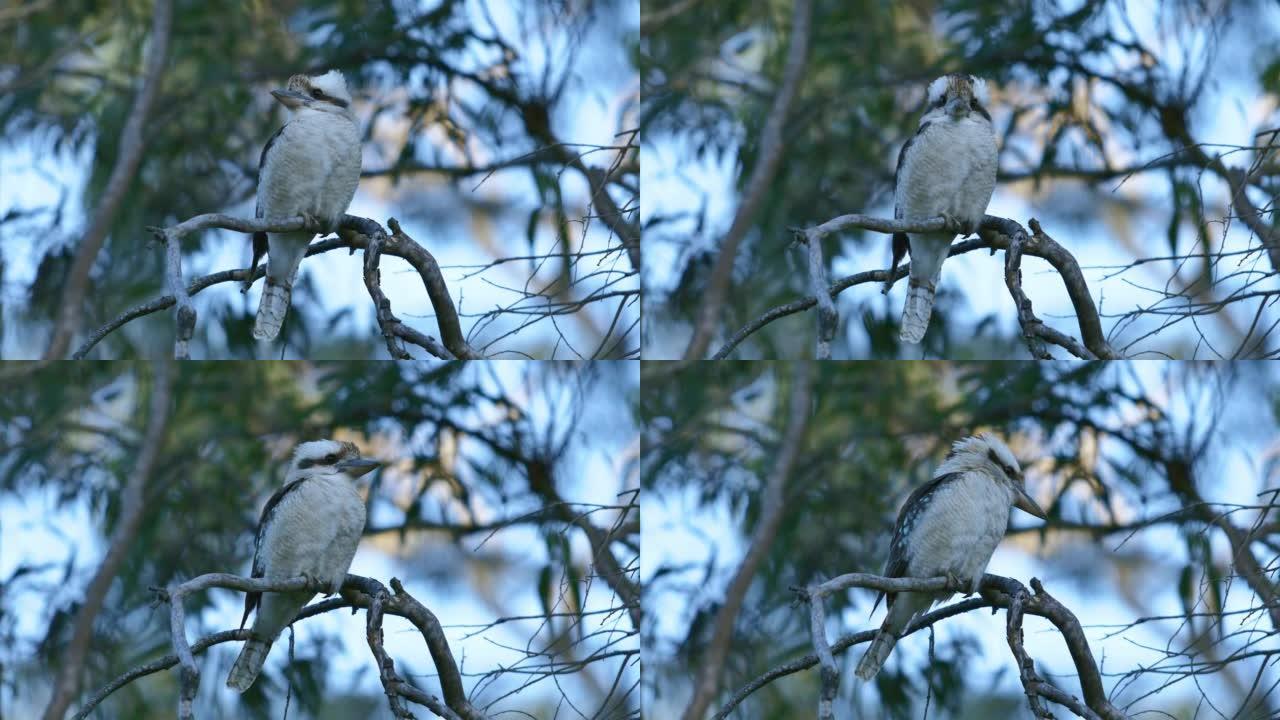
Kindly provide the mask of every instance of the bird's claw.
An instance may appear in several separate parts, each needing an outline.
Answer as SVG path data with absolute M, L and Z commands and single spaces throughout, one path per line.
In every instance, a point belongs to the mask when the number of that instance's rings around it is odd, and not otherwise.
M 946 212 L 940 214 L 945 222 L 945 230 L 955 233 L 963 237 L 977 234 L 981 226 L 982 217 L 974 218 L 966 218 Z
M 972 595 L 976 590 L 976 585 L 971 578 L 964 580 L 959 579 L 953 572 L 948 571 L 945 575 L 948 582 L 948 588 L 955 591 L 959 591 L 966 596 Z
M 314 230 L 319 235 L 326 235 L 333 231 L 332 228 L 334 224 L 323 219 L 316 215 L 306 212 L 299 213 L 304 219 L 306 228 Z

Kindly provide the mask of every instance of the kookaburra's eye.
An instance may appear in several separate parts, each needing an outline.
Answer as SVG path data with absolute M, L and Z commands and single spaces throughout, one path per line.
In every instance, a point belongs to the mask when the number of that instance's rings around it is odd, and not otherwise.
M 333 464 L 337 462 L 338 458 L 337 454 L 330 454 L 324 458 L 324 464 Z
M 319 89 L 312 89 L 311 94 L 312 97 L 318 99 L 324 97 L 324 93 Z

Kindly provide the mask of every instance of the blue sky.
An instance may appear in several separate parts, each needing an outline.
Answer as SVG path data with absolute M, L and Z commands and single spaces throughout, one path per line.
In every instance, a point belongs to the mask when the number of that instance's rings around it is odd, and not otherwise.
M 1142 665 L 1151 666 L 1180 623 L 1176 620 L 1145 624 L 1110 638 L 1116 627 L 1147 615 L 1179 615 L 1184 611 L 1177 592 L 1179 574 L 1187 561 L 1184 542 L 1175 528 L 1160 526 L 1139 532 L 1130 539 L 1116 535 L 1094 545 L 1054 533 L 1043 546 L 1035 533 L 1005 539 L 994 554 L 987 572 L 1014 577 L 1026 584 L 1033 576 L 1042 579 L 1048 592 L 1073 611 L 1085 626 L 1093 653 L 1105 672 L 1122 672 Z M 656 667 L 684 637 L 693 611 L 682 593 L 671 590 L 671 583 L 697 583 L 709 561 L 715 569 L 698 594 L 704 599 L 721 597 L 746 548 L 741 518 L 724 503 L 701 506 L 696 482 L 679 492 L 646 491 L 642 501 L 645 602 L 655 646 L 647 662 Z M 1257 504 L 1260 490 L 1280 484 L 1274 461 L 1280 451 L 1271 405 L 1279 379 L 1268 365 L 1261 372 L 1270 380 L 1265 388 L 1255 388 L 1256 376 L 1238 382 L 1202 472 L 1200 488 L 1207 502 Z M 975 688 L 1000 675 L 999 687 L 1016 696 L 1021 692 L 1004 635 L 1004 614 L 973 612 L 937 624 L 937 647 L 964 633 L 980 642 L 981 655 L 965 669 Z M 1184 387 L 1166 382 L 1164 363 L 1130 363 L 1131 371 L 1179 428 L 1192 419 L 1206 424 L 1206 396 L 1191 396 Z M 1026 618 L 1027 650 L 1061 685 L 1079 695 L 1071 658 L 1048 620 Z M 856 646 L 837 659 L 842 669 L 842 693 L 852 692 L 854 706 L 837 702 L 837 718 L 874 717 L 874 690 L 854 683 L 852 669 L 864 646 Z M 828 638 L 876 626 L 883 618 L 883 606 L 872 616 L 873 593 L 853 590 L 853 604 L 839 617 L 828 617 Z M 1021 437 L 1016 445 L 1027 469 L 1029 491 L 1044 504 L 1063 479 L 1050 476 L 1027 463 L 1044 438 Z M 1129 493 L 1112 493 L 1119 523 L 1157 516 L 1178 506 L 1154 496 L 1145 505 Z M 646 706 L 655 717 L 673 716 L 688 698 L 689 687 L 668 687 L 657 697 L 646 693 Z M 1212 674 L 1198 679 L 1199 687 L 1230 715 L 1239 690 Z M 1134 711 L 1169 707 L 1174 702 L 1198 697 L 1196 685 L 1186 681 L 1138 704 Z M 894 652 L 909 667 L 923 667 L 927 661 L 928 635 L 922 632 L 899 643 Z M 850 566 L 833 551 L 827 577 L 850 572 L 880 572 L 880 568 Z M 1242 584 L 1227 597 L 1227 611 L 1243 609 L 1253 597 Z M 1214 559 L 1223 566 L 1230 562 L 1230 549 L 1220 533 L 1212 533 Z M 1151 688 L 1158 675 L 1145 678 L 1117 699 L 1126 701 Z M 659 567 L 686 567 L 655 586 L 648 583 Z M 1015 511 L 1010 522 L 1015 527 L 1036 526 L 1037 519 Z M 1236 525 L 1248 527 L 1257 513 L 1246 511 L 1231 515 Z M 1258 664 L 1243 663 L 1235 670 L 1250 679 Z M 767 407 L 751 409 L 768 417 L 775 413 L 771 399 L 760 400 Z M 1262 688 L 1280 679 L 1274 668 L 1263 674 Z M 1127 419 L 1118 412 L 1097 420 L 1123 425 Z M 1137 555 L 1141 573 L 1121 558 Z M 1088 500 L 1082 488 L 1072 494 L 1078 504 Z M 1098 512 L 1096 504 L 1089 502 L 1075 509 Z M 1068 518 L 1099 521 L 1099 515 Z M 1103 678 L 1108 690 L 1117 681 Z M 798 717 L 811 715 L 807 707 Z
M 483 534 L 470 536 L 457 546 L 437 536 L 410 534 L 403 545 L 395 535 L 363 539 L 350 571 L 386 582 L 400 577 L 408 591 L 439 617 L 462 672 L 475 673 L 518 663 L 522 649 L 542 626 L 536 589 L 540 570 L 547 560 L 541 535 L 535 527 L 513 526 L 486 538 Z M 618 493 L 635 486 L 634 467 L 639 451 L 638 431 L 625 413 L 616 412 L 639 385 L 638 363 L 628 363 L 621 372 L 608 375 L 618 383 L 598 382 L 579 388 L 571 378 L 556 384 L 528 385 L 525 363 L 473 365 L 494 394 L 503 387 L 539 427 L 566 427 L 571 398 L 581 391 L 583 415 L 563 464 L 559 489 L 563 496 L 582 505 L 618 505 Z M 78 598 L 102 557 L 101 518 L 92 516 L 83 501 L 59 506 L 54 490 L 0 497 L 0 528 L 5 529 L 0 550 L 0 577 L 7 577 L 19 564 L 52 563 L 54 575 L 74 556 L 74 573 L 61 592 Z M 309 643 L 323 637 L 339 638 L 344 650 L 331 654 L 331 682 L 335 693 L 350 686 L 376 697 L 382 692 L 365 643 L 363 613 L 353 617 L 345 610 L 310 619 L 296 626 L 297 654 L 304 658 Z M 395 467 L 396 448 L 415 445 L 424 439 L 380 436 L 365 444 L 365 451 L 389 462 L 379 496 L 371 500 L 373 525 L 393 524 L 402 517 L 393 500 L 402 508 L 416 488 L 417 475 L 407 466 Z M 498 704 L 496 709 L 532 708 L 564 696 L 586 708 L 600 682 L 608 686 L 620 664 L 604 660 L 595 668 L 596 682 L 589 684 L 569 673 L 555 683 L 541 682 Z M 386 617 L 386 647 L 401 672 L 428 691 L 437 684 L 420 635 L 406 620 Z M 240 643 L 228 643 L 198 658 L 202 670 L 201 703 L 217 701 L 234 708 L 235 696 L 222 682 Z M 243 610 L 243 594 L 214 589 L 215 607 L 188 620 L 188 639 L 195 641 L 200 626 L 209 632 L 237 627 Z M 5 599 L 19 624 L 20 635 L 34 642 L 45 634 L 50 603 L 40 594 L 27 591 Z M 47 688 L 10 698 L 5 687 L 0 688 L 0 705 L 25 716 L 39 711 L 47 700 Z M 423 510 L 434 519 L 464 520 L 456 503 L 445 507 L 446 493 L 431 494 Z M 529 678 L 512 673 L 485 690 L 477 700 L 491 700 Z M 571 553 L 581 567 L 591 564 L 591 550 L 580 532 L 570 532 Z M 585 595 L 588 613 L 609 608 L 610 594 L 600 585 Z M 482 503 L 477 523 L 512 516 L 512 508 L 483 507 L 484 494 L 472 493 Z M 481 632 L 479 627 L 503 616 L 534 616 Z M 465 421 L 481 427 L 498 419 L 477 409 Z M 283 642 L 268 659 L 268 667 L 279 667 L 286 661 Z M 590 516 L 597 525 L 609 526 L 616 514 L 609 509 Z M 638 680 L 639 669 L 633 665 L 623 674 L 623 688 Z M 20 649 L 0 649 L 0 662 L 12 663 Z M 613 626 L 596 615 L 584 626 L 589 630 Z M 151 613 L 151 621 L 167 628 L 167 613 L 162 609 Z M 208 571 L 247 574 L 248 567 L 217 567 Z M 494 576 L 494 564 L 510 566 L 508 574 Z M 266 497 L 245 499 L 257 510 Z M 459 464 L 459 480 L 467 482 L 466 464 Z M 638 646 L 635 636 L 614 649 Z M 469 691 L 477 679 L 464 676 Z M 452 580 L 440 583 L 442 571 Z
M 1101 313 L 1114 314 L 1153 304 L 1175 266 L 1171 261 L 1152 262 L 1113 278 L 1115 268 L 1136 258 L 1170 255 L 1165 233 L 1170 205 L 1167 175 L 1157 172 L 1103 185 L 1113 209 L 1072 191 L 1076 183 L 1047 184 L 1037 193 L 1029 182 L 999 185 L 986 212 L 1026 223 L 1032 217 L 1040 219 L 1046 232 L 1076 256 Z M 671 223 L 660 235 L 687 240 L 688 248 L 666 242 L 646 242 L 645 290 L 651 302 L 676 286 L 686 253 L 716 248 L 737 207 L 735 149 L 697 161 L 689 143 L 661 135 L 647 138 L 642 146 L 644 185 L 642 221 L 687 213 L 690 217 Z M 1280 7 L 1264 3 L 1257 10 L 1263 21 L 1257 26 L 1234 25 L 1219 41 L 1203 96 L 1195 108 L 1193 134 L 1201 142 L 1250 146 L 1253 132 L 1280 124 L 1274 98 L 1260 95 L 1254 58 L 1241 55 L 1251 43 L 1234 40 L 1280 28 Z M 974 252 L 946 261 L 941 285 L 961 293 L 952 315 L 969 323 L 993 313 L 1003 333 L 1017 335 L 1016 317 L 1003 278 L 1003 256 Z M 1136 34 L 1176 74 L 1189 47 L 1193 61 L 1205 57 L 1196 39 L 1202 27 L 1158 27 L 1155 1 L 1124 2 L 1126 16 Z M 1024 285 L 1038 315 L 1050 325 L 1079 338 L 1072 305 L 1057 274 L 1045 261 L 1027 257 L 1023 263 Z M 835 278 L 889 266 L 889 238 L 860 244 L 827 237 L 824 247 Z M 880 296 L 878 286 L 862 285 L 845 290 L 836 306 L 843 316 L 859 312 L 859 303 L 869 303 L 881 313 L 900 314 L 906 291 L 906 283 L 898 283 L 887 297 Z M 1128 350 L 1154 359 L 1160 351 L 1188 355 L 1198 329 L 1186 321 Z M 689 329 L 665 327 L 646 336 L 645 358 L 678 358 L 687 342 Z M 1226 229 L 1219 223 L 1209 226 L 1215 250 L 1241 250 L 1251 241 L 1241 222 Z M 1206 210 L 1211 219 L 1220 219 L 1228 198 L 1226 185 L 1206 172 L 1201 178 Z M 1023 84 L 993 88 L 992 120 L 998 129 L 1008 124 L 1008 113 L 1000 98 L 1039 92 L 1043 89 Z M 851 337 L 836 337 L 832 357 L 866 357 L 869 351 L 860 323 L 853 322 Z M 1116 167 L 1147 162 L 1166 152 L 1162 146 L 1137 153 L 1114 142 L 1109 148 Z M 892 217 L 892 192 L 846 208 L 846 212 Z M 797 272 L 796 288 L 805 282 L 797 250 L 758 263 Z M 1156 327 L 1160 318 L 1147 317 L 1113 338 L 1113 345 L 1122 346 Z M 1235 348 L 1223 343 L 1227 336 L 1213 320 L 1198 323 L 1212 346 L 1228 356 Z M 1256 301 L 1232 305 L 1228 310 L 1237 326 L 1247 328 L 1258 307 Z M 810 311 L 774 323 L 811 336 L 814 319 Z M 743 75 L 754 75 L 761 53 L 748 53 L 738 60 Z M 1180 231 L 1180 253 L 1194 247 L 1195 229 L 1184 224 Z M 1119 103 L 1118 93 L 1100 85 L 1094 96 L 1095 103 Z M 1002 153 L 1002 168 L 1011 171 L 1026 169 L 1013 154 Z M 1241 261 L 1243 266 L 1269 270 L 1266 258 L 1256 254 Z M 1242 152 L 1228 157 L 1229 166 L 1246 166 L 1254 154 Z M 1209 347 L 1200 346 L 1196 357 L 1217 358 Z M 1130 204 L 1146 204 L 1147 212 L 1125 213 Z M 898 147 L 883 162 L 891 172 Z M 1117 320 L 1104 318 L 1103 329 L 1109 333 Z M 1262 317 L 1276 320 L 1280 314 L 1272 307 Z M 693 231 L 699 217 L 704 221 L 702 234 Z M 1235 260 L 1227 260 L 1222 271 L 1236 269 Z M 1122 66 L 1131 66 L 1133 58 L 1116 58 Z M 1191 263 L 1181 277 L 1193 277 Z M 722 338 L 737 330 L 722 328 Z
M 548 214 L 538 224 L 535 249 L 526 244 L 525 227 L 531 212 L 540 204 L 533 181 L 524 167 L 464 180 L 456 190 L 432 175 L 407 176 L 396 188 L 385 178 L 363 179 L 347 212 L 383 221 L 396 216 L 407 233 L 437 257 L 460 315 L 478 314 L 516 302 L 530 274 L 530 262 L 512 262 L 475 273 L 496 258 L 544 254 L 557 247 L 554 223 Z M 524 53 L 521 66 L 538 78 L 549 59 L 562 69 L 569 46 L 578 52 L 553 123 L 565 142 L 598 145 L 619 144 L 614 135 L 638 96 L 638 79 L 622 40 L 638 28 L 639 11 L 618 13 L 623 22 L 615 25 L 597 21 L 586 36 L 569 38 L 541 13 L 520 12 L 521 3 L 472 1 L 466 6 L 478 29 L 491 27 Z M 77 242 L 86 220 L 82 205 L 83 172 L 93 152 L 91 144 L 77 155 L 55 155 L 21 137 L 0 141 L 0 217 L 11 210 L 53 206 L 65 185 L 71 199 L 58 233 Z M 305 260 L 301 269 L 321 291 L 315 315 L 325 317 L 347 308 L 351 310 L 338 327 L 349 332 L 374 331 L 374 309 L 363 284 L 360 257 L 337 251 Z M 582 317 L 560 317 L 555 326 L 545 321 L 494 345 L 489 351 L 522 350 L 549 356 L 559 332 L 581 353 L 595 350 L 588 340 L 608 327 L 618 305 L 611 301 L 591 304 Z M 0 226 L 5 262 L 0 270 L 0 297 L 7 315 L 26 303 L 25 292 L 49 239 L 8 224 Z M 403 260 L 385 255 L 382 261 L 383 286 L 397 316 L 430 336 L 439 337 L 432 308 L 415 271 Z M 601 222 L 580 223 L 590 197 L 587 185 L 577 172 L 561 173 L 573 247 L 592 253 L 617 244 Z M 183 268 L 188 277 L 248 265 L 249 243 L 243 234 L 219 232 L 219 240 L 200 251 L 190 238 Z M 5 321 L 0 356 L 11 358 L 38 357 L 45 341 Z M 244 297 L 235 283 L 218 284 L 195 297 L 198 312 L 215 298 L 243 304 L 250 313 L 256 308 L 262 287 L 260 282 Z M 431 142 L 418 144 L 421 157 L 429 144 L 432 159 L 453 165 L 465 162 L 446 140 L 445 130 L 434 126 L 425 133 Z M 366 125 L 370 103 L 387 102 L 397 89 L 353 87 L 357 117 Z M 469 148 L 477 164 L 510 159 L 526 151 L 491 147 L 473 139 Z M 389 141 L 388 151 L 397 153 L 404 127 L 384 115 L 371 137 Z M 363 165 L 366 170 L 388 167 L 396 158 L 379 156 L 374 142 L 365 145 Z M 599 267 L 592 261 L 578 272 L 631 269 L 625 255 L 615 254 Z M 479 336 L 477 345 L 495 338 L 527 317 L 514 315 Z M 557 263 L 545 263 L 530 286 L 543 287 L 556 277 Z M 207 209 L 252 218 L 253 197 L 236 206 Z M 590 166 L 607 166 L 612 157 L 600 152 L 585 159 Z M 640 314 L 635 303 L 623 312 L 623 329 Z M 574 352 L 562 343 L 555 357 L 575 358 Z M 475 93 L 463 87 L 456 92 L 461 99 L 474 100 Z M 635 277 L 620 282 L 616 289 L 637 288 Z M 587 281 L 578 291 L 579 297 L 600 283 Z M 462 317 L 464 334 L 476 319 Z M 127 307 L 109 307 L 111 316 Z M 289 348 L 284 357 L 295 357 L 297 350 Z M 284 112 L 272 107 L 282 123 Z M 210 322 L 202 311 L 200 323 Z

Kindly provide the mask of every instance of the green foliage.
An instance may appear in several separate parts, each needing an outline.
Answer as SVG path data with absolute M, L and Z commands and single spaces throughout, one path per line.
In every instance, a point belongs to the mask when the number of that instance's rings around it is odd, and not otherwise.
M 1195 494 L 1176 495 L 1177 481 L 1169 468 L 1187 462 L 1197 491 L 1211 498 L 1233 482 L 1220 477 L 1221 458 L 1198 448 L 1223 448 L 1231 434 L 1251 426 L 1260 440 L 1273 431 L 1275 372 L 1268 364 L 1210 364 L 861 362 L 816 364 L 813 409 L 799 459 L 787 482 L 781 526 L 749 590 L 735 630 L 722 688 L 727 694 L 768 670 L 811 651 L 807 622 L 790 589 L 849 572 L 876 572 L 883 566 L 893 520 L 906 494 L 930 477 L 955 440 L 984 429 L 1004 436 L 1022 461 L 1031 491 L 1050 515 L 1046 525 L 1027 523 L 1017 512 L 1011 522 L 1020 547 L 1035 547 L 1050 527 L 1083 523 L 1100 527 L 1098 534 L 1052 534 L 1037 556 L 1051 567 L 1057 588 L 1074 581 L 1086 592 L 1150 598 L 1153 584 L 1176 579 L 1185 614 L 1198 613 L 1191 630 L 1213 628 L 1219 642 L 1232 632 L 1221 615 L 1233 571 L 1223 566 L 1220 544 L 1202 522 L 1173 510 L 1201 505 Z M 668 650 L 658 638 L 648 666 L 660 677 L 678 678 L 697 669 L 723 599 L 723 588 L 757 529 L 763 494 L 784 430 L 791 373 L 783 362 L 694 363 L 675 372 L 660 364 L 645 365 L 643 486 L 655 505 L 696 498 L 699 511 L 730 516 L 732 540 L 705 555 L 693 552 L 685 563 L 650 565 L 648 597 L 685 608 L 688 625 Z M 940 717 L 960 717 L 960 711 L 1004 702 L 1001 690 L 966 671 L 980 649 L 973 639 L 951 636 L 923 666 L 892 660 L 876 681 L 879 701 L 889 716 L 919 717 L 928 688 Z M 816 702 L 816 671 L 778 681 L 753 695 L 743 709 L 750 717 L 784 717 L 788 707 Z M 830 638 L 867 628 L 871 592 L 855 590 L 827 598 Z M 1139 550 L 1130 530 L 1105 530 L 1149 517 L 1179 529 L 1187 549 Z M 1027 648 L 1035 658 L 1042 642 L 1028 630 Z M 1256 387 L 1269 389 L 1252 403 L 1243 401 Z M 1003 633 L 1003 616 L 992 620 L 992 632 Z M 1137 614 L 1160 612 L 1145 605 Z
M 571 544 L 573 530 L 546 508 L 558 507 L 535 489 L 528 458 L 547 466 L 552 492 L 571 493 L 586 438 L 577 423 L 600 408 L 625 415 L 623 389 L 635 390 L 634 368 L 511 364 L 501 370 L 481 364 L 255 362 L 251 363 L 185 363 L 173 367 L 172 409 L 154 473 L 145 487 L 143 521 L 94 627 L 84 689 L 90 692 L 125 669 L 164 655 L 170 643 L 166 608 L 153 609 L 153 588 L 208 572 L 246 573 L 253 550 L 252 536 L 263 500 L 277 488 L 294 444 L 323 437 L 352 439 L 391 462 L 398 480 L 408 474 L 417 493 L 412 500 L 399 487 L 382 485 L 387 469 L 372 476 L 369 531 L 411 550 L 434 542 L 435 569 L 413 566 L 415 575 L 431 574 L 433 585 L 476 594 L 479 603 L 542 603 L 583 647 L 590 647 L 592 628 L 567 614 L 585 611 L 584 587 L 602 602 L 611 591 L 591 570 L 592 557 Z M 8 498 L 56 499 L 48 518 L 31 518 L 37 528 L 67 512 L 84 512 L 90 544 L 71 548 L 66 564 L 20 562 L 0 583 L 0 633 L 18 670 L 8 679 L 44 673 L 63 657 L 84 586 L 121 514 L 121 490 L 134 472 L 155 378 L 148 363 L 58 363 L 34 371 L 0 396 L 0 490 Z M 295 709 L 316 717 L 329 697 L 328 659 L 337 649 L 299 643 L 295 661 L 281 678 L 270 668 L 247 694 L 242 710 L 254 717 L 277 717 L 288 683 Z M 480 552 L 488 533 L 447 532 L 450 526 L 464 528 L 498 512 L 544 537 L 545 552 Z M 163 673 L 132 684 L 104 706 L 107 716 L 148 716 L 171 711 L 176 687 L 155 687 L 173 678 Z M 204 611 L 228 596 L 217 591 L 190 595 L 186 603 L 191 638 L 229 628 L 209 626 Z M 594 420 L 587 433 L 600 445 L 631 444 L 629 423 Z M 531 567 L 541 567 L 549 581 L 535 596 L 533 587 L 501 590 Z M 199 658 L 206 676 L 227 672 L 216 661 L 229 645 Z M 37 615 L 17 625 L 19 607 L 29 608 L 32 594 L 48 599 Z M 549 402 L 529 397 L 528 387 L 542 387 Z M 32 626 L 44 629 L 41 637 L 31 637 Z
M 582 96 L 562 92 L 568 78 L 583 74 L 574 54 L 555 51 L 567 37 L 592 49 L 613 15 L 626 12 L 629 3 L 609 1 L 578 9 L 540 3 L 494 7 L 457 0 L 429 3 L 429 9 L 384 0 L 361 2 L 207 4 L 177 1 L 167 60 L 157 99 L 145 126 L 145 151 L 98 259 L 80 313 L 82 330 L 94 329 L 128 308 L 163 294 L 163 256 L 143 228 L 169 225 L 202 213 L 251 214 L 261 147 L 280 124 L 279 107 L 266 92 L 297 72 L 340 69 L 361 98 L 377 105 L 367 124 L 366 170 L 386 169 L 392 181 L 442 194 L 433 222 L 501 219 L 507 203 L 521 216 L 532 208 L 579 217 L 577 195 L 561 199 L 559 191 L 529 195 L 517 180 L 510 198 L 490 193 L 480 200 L 469 193 L 486 174 L 449 171 L 519 157 L 547 144 L 575 141 L 564 134 Z M 0 20 L 0 128 L 8 142 L 40 158 L 33 173 L 57 168 L 64 195 L 22 217 L 0 218 L 3 235 L 31 244 L 25 254 L 39 270 L 17 296 L 30 295 L 5 310 L 33 332 L 5 355 L 34 356 L 41 348 L 27 346 L 56 317 L 72 254 L 119 158 L 118 141 L 140 85 L 152 24 L 150 3 L 34 3 L 14 21 Z M 195 298 L 200 317 L 194 355 L 255 357 L 244 330 L 254 311 L 237 295 L 213 292 Z M 284 337 L 297 356 L 330 358 L 369 357 L 385 352 L 380 339 L 361 330 L 354 338 L 332 337 L 343 307 L 330 313 L 291 313 Z M 232 269 L 208 266 L 208 257 L 248 259 L 248 238 L 222 231 L 190 236 L 184 244 L 187 275 Z M 99 357 L 153 356 L 154 338 L 172 336 L 172 321 L 158 318 L 135 321 L 140 332 L 117 331 L 102 341 Z M 314 308 L 335 304 L 332 292 L 300 281 L 293 292 L 296 304 Z M 509 31 L 510 18 L 547 29 L 545 37 L 509 37 L 478 17 L 492 16 Z M 515 161 L 509 174 L 563 173 L 564 165 L 548 157 L 545 163 Z M 535 132 L 522 124 L 522 112 L 536 106 L 555 121 Z M 488 252 L 525 255 L 518 243 L 495 242 Z M 388 121 L 407 125 L 402 130 L 373 132 Z M 425 243 L 432 247 L 457 235 L 443 232 Z M 414 217 L 413 210 L 388 214 Z
M 1140 234 L 1107 242 L 1106 251 L 1143 256 L 1218 252 L 1215 198 L 1224 187 L 1179 151 L 1211 133 L 1207 126 L 1221 118 L 1210 89 L 1258 80 L 1264 92 L 1277 93 L 1276 31 L 1265 3 L 1170 2 L 1140 9 L 1112 0 L 1068 4 L 963 0 L 929 3 L 842 2 L 815 0 L 806 73 L 785 124 L 783 159 L 739 252 L 714 349 L 734 332 L 770 309 L 808 295 L 806 271 L 787 228 L 811 226 L 851 212 L 891 216 L 894 172 L 899 150 L 916 131 L 927 83 L 946 72 L 964 71 L 991 83 L 1002 173 L 1030 173 L 1031 184 L 1003 182 L 1002 189 L 1028 203 L 1051 234 L 1103 222 L 1111 235 Z M 728 2 L 677 15 L 646 34 L 642 42 L 646 142 L 683 162 L 654 170 L 674 184 L 710 166 L 727 167 L 739 193 L 757 163 L 764 123 L 779 85 L 788 44 L 789 4 Z M 677 256 L 676 268 L 653 267 L 648 274 L 647 320 L 653 349 L 682 348 L 688 325 L 702 305 L 707 267 L 741 197 L 721 198 L 691 182 L 658 191 L 645 241 Z M 1023 355 L 1008 307 L 995 322 L 964 307 L 965 287 L 944 280 L 941 288 L 962 290 L 938 301 L 927 357 L 1017 357 Z M 835 352 L 867 358 L 898 357 L 897 307 L 886 316 L 885 300 L 867 284 L 842 292 Z M 735 351 L 734 357 L 788 358 L 812 353 L 813 312 L 804 312 L 759 329 Z M 853 229 L 823 241 L 830 278 L 887 266 L 889 237 Z M 1074 171 L 1129 167 L 1172 156 L 1179 172 L 1165 173 L 1159 165 L 1134 173 L 1133 183 L 1150 182 L 1118 194 L 1115 186 L 1128 175 L 1080 179 Z M 1176 285 L 1199 290 L 1224 278 L 1192 262 Z M 668 197 L 702 192 L 707 200 L 683 217 L 665 207 Z M 1193 233 L 1200 247 L 1191 250 L 1175 241 L 1181 233 Z M 1217 145 L 1236 165 L 1249 165 L 1249 158 Z M 1150 228 L 1153 218 L 1169 240 L 1163 249 Z M 1257 143 L 1248 135 L 1227 140 L 1243 150 Z M 1140 39 L 1133 33 L 1146 22 L 1159 29 Z M 875 264 L 850 268 L 853 254 Z M 1011 216 L 996 200 L 989 213 Z M 1237 79 L 1241 61 L 1256 66 Z M 1095 298 L 1105 291 L 1089 276 Z M 1158 37 L 1180 38 L 1166 47 Z

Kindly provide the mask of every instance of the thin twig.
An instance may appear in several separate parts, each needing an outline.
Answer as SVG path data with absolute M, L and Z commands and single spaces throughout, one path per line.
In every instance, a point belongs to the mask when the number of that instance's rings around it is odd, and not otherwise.
M 433 256 L 400 229 L 397 222 L 393 227 L 395 242 L 386 243 L 380 252 L 405 259 L 418 272 L 434 308 L 444 346 L 400 322 L 394 328 L 396 336 L 419 345 L 437 357 L 473 359 L 483 358 L 466 341 L 442 274 Z M 261 232 L 284 232 L 320 229 L 307 224 L 307 220 L 301 216 L 284 220 L 246 219 L 224 214 L 213 213 L 196 216 L 176 225 L 157 230 L 169 241 L 176 244 L 187 234 L 207 229 L 220 228 L 246 233 Z M 373 237 L 387 232 L 375 220 L 347 214 L 343 216 L 339 224 L 340 236 L 319 241 L 308 246 L 307 257 L 340 248 L 366 251 Z M 93 347 L 109 334 L 135 319 L 173 306 L 176 302 L 174 295 L 166 295 L 126 310 L 94 331 L 72 355 L 72 359 L 83 359 Z M 186 286 L 189 296 L 215 284 L 258 278 L 265 274 L 265 268 L 258 267 L 250 279 L 248 269 L 222 271 L 195 279 Z
M 1035 234 L 1034 241 L 1022 242 L 1021 253 L 1047 260 L 1061 276 L 1073 305 L 1084 343 L 1037 321 L 1033 329 L 1037 337 L 1060 346 L 1077 357 L 1085 359 L 1119 359 L 1123 356 L 1111 348 L 1103 333 L 1098 313 L 1078 262 L 1067 250 L 1042 231 L 1038 222 L 1033 219 L 1029 222 Z M 872 216 L 854 214 L 842 216 L 822 224 L 799 231 L 811 238 L 854 227 L 883 232 L 920 232 L 947 227 L 943 218 L 920 221 L 889 220 Z M 1016 237 L 1027 236 L 1019 222 L 986 214 L 980 227 L 980 236 L 953 244 L 948 255 L 952 257 L 979 249 L 1008 250 Z M 723 359 L 746 338 L 780 318 L 803 311 L 817 304 L 816 294 L 773 308 L 743 326 L 713 355 L 711 359 Z M 833 298 L 854 285 L 885 282 L 890 279 L 888 271 L 874 270 L 855 274 L 836 281 L 829 286 L 826 294 Z M 901 265 L 893 275 L 894 280 L 907 276 L 910 265 Z

